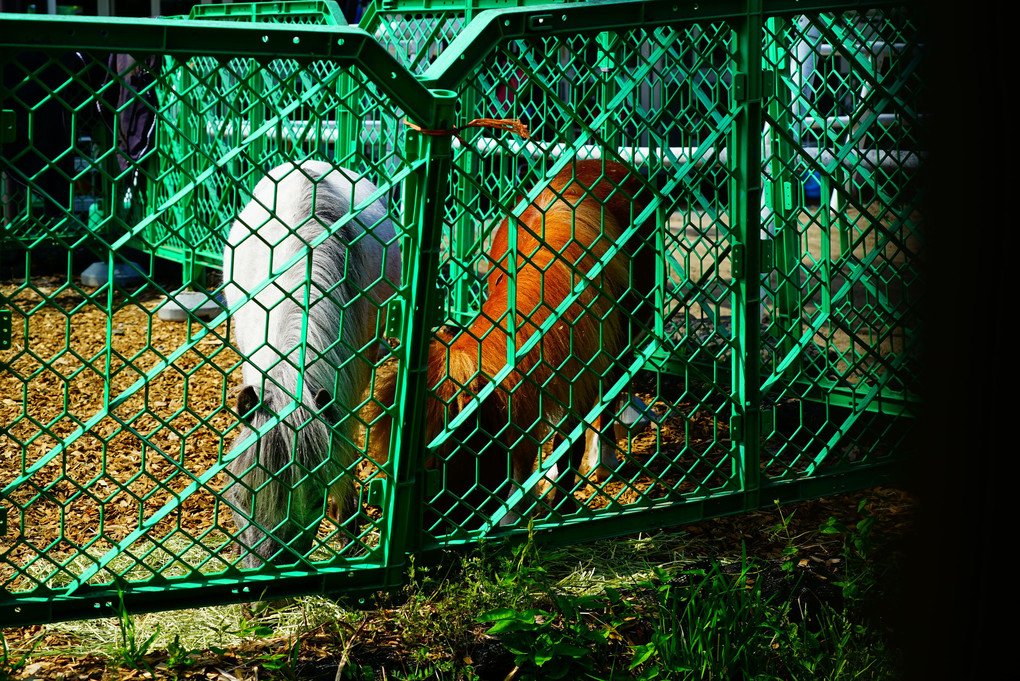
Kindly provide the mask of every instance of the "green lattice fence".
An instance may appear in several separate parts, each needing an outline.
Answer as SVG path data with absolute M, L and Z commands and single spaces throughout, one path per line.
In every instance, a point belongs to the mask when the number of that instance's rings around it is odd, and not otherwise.
M 374 35 L 388 50 L 412 72 L 423 73 L 478 14 L 487 10 L 546 5 L 538 0 L 465 0 L 461 2 L 433 2 L 429 0 L 377 0 L 369 5 L 358 23 L 359 27 Z M 576 2 L 579 0 L 560 0 L 560 2 Z
M 925 94 L 918 72 L 923 42 L 914 17 L 899 6 L 799 8 L 790 3 L 699 7 L 657 2 L 610 2 L 526 7 L 474 13 L 450 30 L 385 4 L 387 31 L 336 26 L 328 3 L 294 3 L 298 24 L 253 5 L 210 19 L 131 21 L 13 17 L 0 49 L 4 109 L 0 372 L 0 577 L 7 594 L 0 611 L 12 623 L 107 615 L 120 597 L 131 611 L 309 593 L 357 593 L 400 585 L 408 553 L 525 532 L 528 519 L 540 538 L 564 542 L 643 530 L 875 484 L 900 473 L 917 381 L 916 358 Z M 227 301 L 214 319 L 163 320 L 157 310 L 206 269 L 208 289 Z M 156 144 L 142 155 L 124 151 L 125 113 L 139 110 L 154 122 Z M 82 283 L 81 268 L 98 258 L 109 270 L 134 258 L 142 275 L 137 282 Z M 530 137 L 488 127 L 449 130 L 477 118 L 522 120 Z M 390 38 L 404 29 L 430 38 L 396 56 Z M 314 218 L 290 210 L 287 195 L 323 202 Z M 371 256 L 400 245 L 400 276 Z M 349 212 L 336 197 L 356 193 Z
M 350 158 L 362 136 L 362 121 L 380 138 L 383 134 L 367 111 L 377 98 L 359 95 L 368 85 L 357 86 L 353 76 L 337 65 L 322 61 L 304 65 L 293 59 L 277 59 L 265 64 L 248 56 L 229 59 L 197 57 L 184 61 L 165 58 L 159 66 L 160 76 L 152 91 L 162 115 L 154 122 L 153 154 L 139 167 L 143 186 L 153 186 L 141 199 L 139 218 L 159 213 L 163 206 L 169 206 L 167 219 L 150 223 L 136 245 L 186 266 L 185 283 L 201 280 L 203 267 L 220 267 L 225 230 L 248 199 L 237 189 L 253 190 L 261 171 L 297 156 L 317 155 L 333 158 Z M 314 26 L 347 24 L 336 5 L 324 2 L 290 2 L 286 3 L 244 3 L 195 6 L 188 21 L 202 20 Z M 236 152 L 242 147 L 248 151 L 241 156 Z

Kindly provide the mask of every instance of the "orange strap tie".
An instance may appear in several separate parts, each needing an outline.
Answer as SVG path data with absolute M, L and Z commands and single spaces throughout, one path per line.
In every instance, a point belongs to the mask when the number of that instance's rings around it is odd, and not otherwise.
M 461 126 L 446 130 L 428 130 L 405 119 L 405 123 L 412 129 L 424 135 L 435 136 L 455 136 L 463 142 L 458 133 L 465 129 L 475 127 L 489 128 L 508 131 L 525 139 L 531 137 L 528 128 L 518 119 L 507 119 L 477 118 Z

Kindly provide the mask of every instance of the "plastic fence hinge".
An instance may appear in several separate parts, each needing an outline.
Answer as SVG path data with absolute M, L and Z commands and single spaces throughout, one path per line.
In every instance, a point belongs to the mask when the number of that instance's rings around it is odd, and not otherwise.
M 785 210 L 790 211 L 793 207 L 793 183 L 789 181 L 776 181 L 769 184 L 770 189 L 763 191 L 763 195 L 766 207 L 773 210 Z
M 739 72 L 733 74 L 732 81 L 732 89 L 733 95 L 736 101 L 739 102 L 745 101 L 747 94 L 747 74 Z
M 12 110 L 4 109 L 0 115 L 0 143 L 9 143 L 14 141 L 15 137 L 15 112 Z
M 403 308 L 396 299 L 387 304 L 386 325 L 385 329 L 386 335 L 393 336 L 398 336 L 402 337 L 403 323 Z
M 11 310 L 0 310 L 0 350 L 6 350 L 10 349 L 12 344 L 13 319 Z
M 737 443 L 743 439 L 744 431 L 744 423 L 742 414 L 736 413 L 731 416 L 730 423 L 730 440 Z
M 386 480 L 377 478 L 371 481 L 368 486 L 367 503 L 374 506 L 382 506 L 385 498 Z
M 761 274 L 769 272 L 774 268 L 774 254 L 773 241 L 766 239 L 759 240 L 759 259 L 758 266 L 755 270 L 756 274 Z M 731 273 L 734 278 L 741 278 L 747 275 L 746 268 L 746 247 L 742 244 L 733 244 L 731 252 Z
M 769 239 L 762 239 L 760 242 L 760 263 L 759 274 L 769 273 L 774 267 L 774 242 Z
M 450 294 L 449 288 L 441 287 L 437 287 L 434 297 L 435 303 L 431 311 L 430 324 L 434 324 L 435 320 L 441 320 L 445 321 Z

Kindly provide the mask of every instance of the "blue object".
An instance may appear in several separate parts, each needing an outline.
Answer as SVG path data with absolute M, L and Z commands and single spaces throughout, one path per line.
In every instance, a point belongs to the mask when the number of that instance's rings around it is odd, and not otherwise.
M 114 265 L 114 282 L 117 286 L 124 287 L 142 284 L 145 279 L 141 266 L 134 262 Z M 95 262 L 88 266 L 81 275 L 81 285 L 92 287 L 99 287 L 104 285 L 108 282 L 109 268 L 108 262 Z
M 819 177 L 818 173 L 810 173 L 805 176 L 803 183 L 804 194 L 806 202 L 818 202 L 820 199 L 820 193 L 821 191 Z

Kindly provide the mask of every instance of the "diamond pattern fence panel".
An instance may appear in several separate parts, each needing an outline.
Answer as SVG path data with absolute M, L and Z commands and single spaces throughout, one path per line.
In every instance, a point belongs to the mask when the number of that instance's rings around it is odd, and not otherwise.
M 875 484 L 900 474 L 915 398 L 925 95 L 918 68 L 924 45 L 914 17 L 899 5 L 805 10 L 777 3 L 749 13 L 743 3 L 700 9 L 657 1 L 520 7 L 473 13 L 431 53 L 417 45 L 397 54 L 378 30 L 245 19 L 134 22 L 28 19 L 2 47 L 5 125 L 2 303 L 11 331 L 3 359 L 0 548 L 5 620 L 25 622 L 108 615 L 119 602 L 136 611 L 311 593 L 359 593 L 400 585 L 407 555 L 508 534 L 566 542 L 655 528 Z M 183 281 L 224 302 L 212 317 L 168 322 L 158 314 Z M 155 146 L 139 155 L 121 143 L 132 105 L 154 119 Z M 93 259 L 102 262 L 110 280 L 93 287 L 78 276 Z M 33 134 L 52 110 L 60 114 L 49 138 Z M 141 277 L 132 284 L 118 280 L 116 266 L 129 263 Z M 383 3 L 391 31 L 410 15 Z M 527 124 L 526 136 L 507 129 L 507 118 Z M 88 154 L 75 146 L 87 130 Z
M 901 7 L 887 10 L 804 15 L 771 21 L 766 25 L 763 68 L 775 93 L 763 117 L 765 152 L 763 178 L 772 189 L 771 200 L 763 202 L 762 222 L 775 251 L 774 267 L 762 281 L 762 341 L 765 444 L 762 454 L 763 474 L 771 481 L 792 481 L 882 463 L 902 448 L 909 428 L 912 397 L 918 381 L 917 350 L 923 191 L 917 172 L 927 155 L 921 139 L 929 104 L 920 74 L 924 44 L 916 25 Z
M 300 65 L 295 59 L 277 59 L 267 63 L 248 56 L 227 58 L 197 57 L 181 62 L 165 58 L 156 68 L 160 75 L 150 94 L 162 114 L 152 120 L 152 155 L 137 167 L 126 194 L 136 199 L 133 222 L 160 212 L 169 203 L 174 230 L 152 221 L 136 245 L 161 257 L 183 263 L 186 285 L 204 284 L 205 267 L 219 267 L 226 228 L 245 203 L 234 187 L 243 185 L 250 193 L 259 179 L 258 168 L 237 155 L 237 148 L 247 147 L 263 166 L 273 167 L 296 154 L 317 154 L 339 158 L 351 157 L 361 139 L 388 145 L 392 156 L 393 118 L 389 111 L 389 138 L 384 139 L 382 110 L 372 107 L 378 97 L 355 95 L 372 87 L 357 84 L 359 76 L 326 61 Z M 265 25 L 347 25 L 336 3 L 320 2 L 249 3 L 194 6 L 188 21 L 250 22 Z
M 461 78 L 435 67 L 437 82 L 461 93 L 460 106 L 475 106 L 459 118 L 510 117 L 526 120 L 531 134 L 528 140 L 497 138 L 481 132 L 464 133 L 455 157 L 454 196 L 447 210 L 452 319 L 471 319 L 485 289 L 480 282 L 502 267 L 489 256 L 507 208 L 520 210 L 519 200 L 530 201 L 544 178 L 571 168 L 575 158 L 595 164 L 604 186 L 619 183 L 611 168 L 626 167 L 651 201 L 634 201 L 622 222 L 635 229 L 618 245 L 635 262 L 633 275 L 655 272 L 653 283 L 628 293 L 653 302 L 660 315 L 637 319 L 633 328 L 615 329 L 614 316 L 635 319 L 638 311 L 623 293 L 609 294 L 620 302 L 596 313 L 606 321 L 592 335 L 623 334 L 628 353 L 615 350 L 607 363 L 594 356 L 591 371 L 600 375 L 593 404 L 554 405 L 542 410 L 528 433 L 544 450 L 545 464 L 515 491 L 526 496 L 515 513 L 535 516 L 537 528 L 557 527 L 576 518 L 598 516 L 580 532 L 593 532 L 640 507 L 671 507 L 687 493 L 703 497 L 739 488 L 727 434 L 732 405 L 728 387 L 711 391 L 712 405 L 688 393 L 690 380 L 640 371 L 656 352 L 678 360 L 684 351 L 697 351 L 713 373 L 725 368 L 724 386 L 729 377 L 721 358 L 702 348 L 684 348 L 680 319 L 699 293 L 713 311 L 731 302 L 729 226 L 732 222 L 726 190 L 733 177 L 726 165 L 699 161 L 728 146 L 739 113 L 730 95 L 736 48 L 732 27 L 725 23 L 671 27 L 644 26 L 615 31 L 576 31 L 575 14 L 565 14 L 562 27 L 498 41 L 498 47 Z M 641 395 L 641 417 L 658 421 L 659 427 L 631 435 L 623 422 L 595 424 L 597 405 L 614 412 L 634 406 L 626 398 L 628 383 Z M 519 324 L 549 325 L 548 308 L 557 307 L 561 320 L 573 320 L 588 303 L 585 292 L 566 310 L 556 300 L 531 312 L 532 301 L 518 301 Z M 690 244 L 663 228 L 689 186 L 697 197 Z M 566 449 L 572 437 L 590 452 L 579 467 L 587 476 L 572 480 Z M 685 160 L 647 150 L 686 146 L 694 152 Z M 579 414 L 585 427 L 561 419 L 562 410 Z M 586 501 L 580 509 L 569 509 L 575 494 Z M 520 347 L 517 360 L 529 365 L 528 350 Z M 549 386 L 540 366 L 534 381 Z M 567 440 L 558 456 L 554 448 L 559 437 Z M 581 432 L 601 425 L 602 436 Z M 598 282 L 599 275 L 589 272 L 579 276 Z M 686 275 L 697 266 L 696 282 Z M 517 342 L 526 347 L 526 329 Z M 554 385 L 541 396 L 551 400 Z M 561 475 L 550 480 L 549 469 Z

